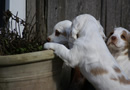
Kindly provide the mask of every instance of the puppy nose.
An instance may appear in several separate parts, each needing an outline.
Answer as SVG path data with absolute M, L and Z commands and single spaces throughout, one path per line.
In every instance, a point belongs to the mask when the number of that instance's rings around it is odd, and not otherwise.
M 111 37 L 112 40 L 116 40 L 116 37 L 114 36 Z
M 49 38 L 47 38 L 47 42 L 50 42 L 52 40 Z

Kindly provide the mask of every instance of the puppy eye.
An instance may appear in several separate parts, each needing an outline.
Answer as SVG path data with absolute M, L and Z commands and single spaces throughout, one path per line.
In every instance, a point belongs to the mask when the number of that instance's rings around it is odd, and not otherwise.
M 60 33 L 57 29 L 55 32 L 55 36 L 59 36 L 60 34 Z
M 121 35 L 121 38 L 125 40 L 126 40 L 126 37 L 123 35 Z

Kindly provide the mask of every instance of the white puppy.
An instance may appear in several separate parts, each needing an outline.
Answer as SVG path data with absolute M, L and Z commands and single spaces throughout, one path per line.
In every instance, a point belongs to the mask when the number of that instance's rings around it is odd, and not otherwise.
M 63 44 L 69 46 L 67 45 L 68 43 L 69 37 L 71 30 L 70 30 L 72 22 L 68 20 L 63 20 L 65 21 L 61 21 L 56 24 L 53 29 L 53 33 L 46 39 L 50 42 L 53 42 Z
M 115 28 L 113 32 L 111 32 L 109 37 L 108 38 L 107 45 L 110 51 L 118 63 L 121 67 L 124 72 L 126 73 L 129 78 L 130 78 L 130 58 L 128 52 L 130 48 L 130 42 L 129 44 L 130 38 L 130 32 L 124 28 L 120 27 L 116 28 Z
M 63 44 L 68 48 L 72 47 L 72 42 L 69 42 L 69 38 L 71 30 L 71 26 L 72 22 L 68 20 L 64 20 L 59 22 L 54 26 L 53 31 L 53 33 L 52 34 L 48 36 L 47 41 L 49 42 L 53 42 Z M 72 75 L 71 80 L 72 80 L 69 86 L 69 90 L 81 90 L 82 88 L 86 88 L 90 87 L 94 88 L 91 86 L 90 85 L 88 81 L 86 81 L 86 80 L 82 75 L 78 67 L 77 67 L 73 69 L 72 70 Z M 64 69 L 62 73 L 64 74 L 63 77 L 66 78 L 64 81 L 65 82 L 62 82 L 67 84 L 68 81 L 65 81 L 65 80 L 69 80 L 69 74 L 70 76 L 69 72 L 70 74 L 70 68 L 65 66 L 66 65 L 63 65 L 63 69 Z M 98 24 L 100 25 L 100 23 L 98 20 L 97 23 Z M 101 30 L 103 31 L 103 29 L 101 26 Z M 68 89 L 67 87 L 66 89 Z
M 73 46 L 70 50 L 68 49 L 63 45 L 55 43 L 47 43 L 43 46 L 47 49 L 53 49 L 57 55 L 63 59 L 64 61 L 65 62 L 72 67 L 79 66 L 81 73 L 94 85 L 96 89 L 101 90 L 130 90 L 130 81 L 126 79 L 118 65 L 113 57 L 110 53 L 105 43 L 102 38 L 100 32 L 99 34 L 99 29 L 100 29 L 95 18 L 93 16 L 86 14 L 82 15 L 81 15 L 75 18 L 72 24 L 73 24 L 72 29 L 72 38 L 76 39 L 74 42 Z M 77 39 L 77 35 L 78 33 L 78 37 Z
M 84 85 L 84 81 L 85 83 L 86 81 L 86 79 L 84 78 L 79 70 L 79 68 L 77 67 L 73 69 L 72 70 L 72 75 L 70 75 L 71 71 L 71 68 L 67 67 L 64 63 L 63 65 L 63 69 L 62 72 L 64 80 L 62 80 L 63 84 L 61 84 L 65 86 L 61 86 L 65 89 L 74 90 L 81 90 L 83 87 L 88 88 L 88 87 L 88 83 L 86 83 L 85 84 L 87 84 L 87 87 L 86 85 Z M 68 48 L 73 47 L 70 45 L 72 45 L 70 41 L 69 43 L 69 37 L 71 30 L 71 26 L 72 22 L 68 20 L 64 20 L 59 22 L 54 26 L 53 31 L 53 33 L 52 34 L 48 36 L 47 41 L 49 42 L 53 42 L 63 44 Z M 72 76 L 71 79 L 71 81 L 69 81 L 70 76 Z M 69 88 L 65 88 L 68 86 L 69 86 Z M 71 85 L 66 85 L 69 84 Z
M 71 26 L 72 22 L 68 20 L 64 20 L 59 22 L 54 26 L 53 31 L 53 33 L 52 34 L 48 36 L 47 41 L 49 42 L 53 42 L 63 44 L 68 48 L 69 48 L 68 44 L 69 36 L 71 31 L 70 27 L 71 29 Z M 62 77 L 61 84 L 63 86 L 61 86 L 63 89 L 64 90 L 68 89 L 70 83 L 71 77 L 71 68 L 67 66 L 64 64 L 63 63 L 62 72 L 61 79 Z

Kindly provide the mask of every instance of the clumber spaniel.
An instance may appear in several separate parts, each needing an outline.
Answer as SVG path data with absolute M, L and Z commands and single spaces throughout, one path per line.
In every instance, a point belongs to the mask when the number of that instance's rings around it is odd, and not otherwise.
M 107 45 L 110 51 L 118 63 L 122 69 L 127 75 L 129 78 L 130 80 L 130 61 L 129 52 L 128 54 L 130 47 L 130 42 L 129 44 L 130 40 L 130 32 L 124 28 L 122 27 L 118 27 L 113 29 L 115 30 L 109 34 L 111 35 L 108 37 Z
M 52 34 L 48 36 L 47 41 L 49 42 L 53 42 L 63 44 L 68 48 L 73 47 L 70 45 L 72 45 L 70 41 L 69 43 L 69 38 L 71 30 L 71 26 L 72 22 L 68 20 L 64 20 L 59 22 L 54 26 L 53 31 L 53 33 Z M 90 88 L 92 90 L 93 90 L 93 86 L 84 78 L 79 69 L 79 67 L 74 67 L 76 68 L 72 69 L 72 75 L 68 74 L 70 73 L 70 68 L 65 65 L 63 65 L 63 72 L 61 72 L 65 75 L 63 75 L 65 79 L 66 78 L 65 82 L 62 83 L 66 84 L 69 83 L 68 78 L 70 76 L 72 76 L 71 82 L 69 86 L 69 90 L 81 90 L 87 88 L 87 89 Z M 99 23 L 98 21 L 97 23 Z
M 72 37 L 70 38 L 74 39 L 73 46 L 71 49 L 66 48 L 65 46 L 57 43 L 45 43 L 44 46 L 47 49 L 52 49 L 54 50 L 56 55 L 57 55 L 64 60 L 65 63 L 72 67 L 79 66 L 81 72 L 84 76 L 86 78 L 93 84 L 96 89 L 101 90 L 130 90 L 130 80 L 127 80 L 127 79 L 120 68 L 119 67 L 112 55 L 110 53 L 101 35 L 103 34 L 100 32 L 100 28 L 96 20 L 93 16 L 86 14 L 83 15 L 78 16 L 73 20 L 72 25 Z M 78 39 L 77 37 L 78 34 Z

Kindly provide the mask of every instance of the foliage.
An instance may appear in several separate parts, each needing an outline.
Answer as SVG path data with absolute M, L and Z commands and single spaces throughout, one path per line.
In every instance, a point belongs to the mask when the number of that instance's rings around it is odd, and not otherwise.
M 38 41 L 34 38 L 32 39 L 30 38 L 32 31 L 33 27 L 34 29 L 35 23 L 32 25 L 23 20 L 17 16 L 18 14 L 18 13 L 15 15 L 12 14 L 11 11 L 7 10 L 8 11 L 4 12 L 4 17 L 3 17 L 5 25 L 4 23 L 4 27 L 1 27 L 0 30 L 0 54 L 3 55 L 17 54 L 31 52 L 42 50 L 43 50 L 43 42 L 36 42 Z M 22 35 L 21 37 L 20 26 L 20 25 L 23 25 L 24 27 L 24 29 Z M 12 22 L 15 21 L 15 29 L 12 28 Z M 37 37 L 36 35 L 35 37 Z

